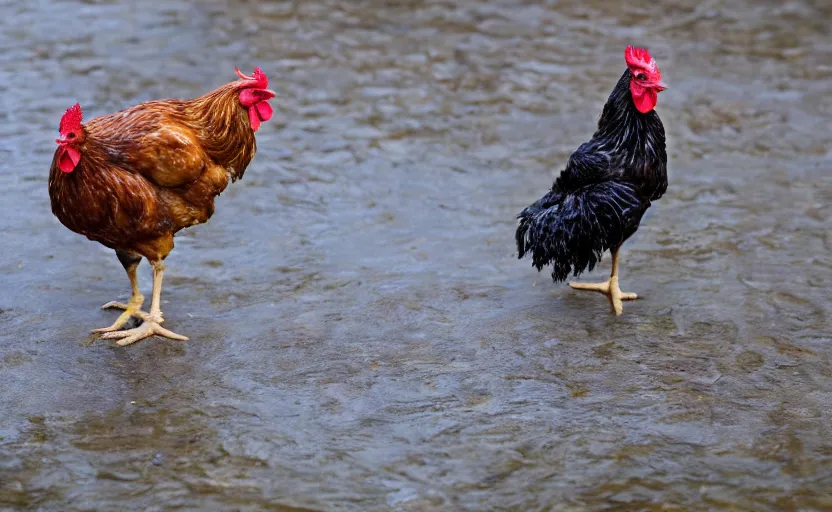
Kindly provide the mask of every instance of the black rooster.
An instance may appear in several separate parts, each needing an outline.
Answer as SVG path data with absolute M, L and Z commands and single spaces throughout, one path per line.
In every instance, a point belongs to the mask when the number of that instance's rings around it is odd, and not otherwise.
M 659 92 L 666 89 L 656 63 L 647 50 L 628 46 L 625 52 L 627 69 L 617 83 L 603 109 L 595 134 L 571 155 L 567 165 L 546 195 L 520 213 L 516 239 L 520 258 L 531 251 L 533 265 L 539 270 L 548 263 L 553 266 L 552 277 L 555 282 L 565 281 L 570 273 L 576 276 L 595 267 L 605 250 L 610 250 L 613 258 L 611 277 L 604 283 L 569 283 L 573 289 L 600 291 L 608 296 L 615 314 L 620 315 L 623 309 L 622 300 L 637 299 L 637 294 L 621 292 L 618 279 L 618 251 L 621 246 L 638 228 L 641 218 L 653 200 L 659 199 L 667 189 L 667 159 L 664 128 L 658 115 L 654 110 Z

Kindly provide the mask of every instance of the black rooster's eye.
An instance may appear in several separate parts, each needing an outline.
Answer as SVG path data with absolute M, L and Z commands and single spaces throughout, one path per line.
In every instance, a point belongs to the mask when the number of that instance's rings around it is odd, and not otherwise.
M 640 73 L 635 77 L 639 80 L 643 81 L 647 79 L 646 75 L 644 73 Z

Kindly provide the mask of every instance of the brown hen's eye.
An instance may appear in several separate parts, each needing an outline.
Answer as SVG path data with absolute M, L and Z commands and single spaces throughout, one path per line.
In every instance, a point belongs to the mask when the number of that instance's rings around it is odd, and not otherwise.
M 69 139 L 71 139 L 75 138 L 76 135 L 74 133 L 70 133 L 68 136 Z

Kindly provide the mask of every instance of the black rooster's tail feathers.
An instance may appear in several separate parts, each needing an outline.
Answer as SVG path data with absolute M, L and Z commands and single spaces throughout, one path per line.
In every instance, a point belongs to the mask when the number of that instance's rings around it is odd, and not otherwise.
M 577 276 L 586 270 L 592 270 L 600 260 L 603 252 L 619 245 L 635 230 L 646 207 L 638 197 L 634 185 L 619 181 L 607 181 L 588 186 L 576 193 L 555 195 L 553 191 L 536 203 L 530 206 L 518 215 L 519 223 L 516 234 L 519 259 L 531 251 L 532 263 L 539 271 L 547 264 L 552 264 L 552 277 L 555 282 L 566 280 L 570 273 Z

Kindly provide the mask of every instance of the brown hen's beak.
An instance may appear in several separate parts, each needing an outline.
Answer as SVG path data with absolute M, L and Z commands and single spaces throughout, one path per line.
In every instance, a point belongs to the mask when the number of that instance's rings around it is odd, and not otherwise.
M 56 138 L 56 143 L 60 145 L 66 143 L 66 140 L 63 136 L 57 139 Z

